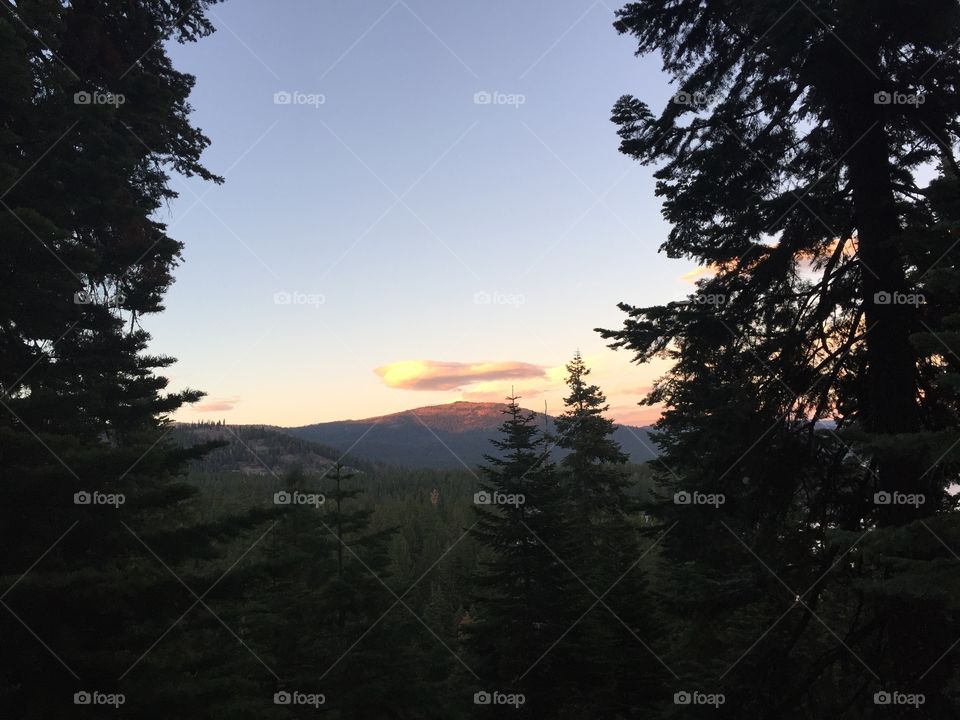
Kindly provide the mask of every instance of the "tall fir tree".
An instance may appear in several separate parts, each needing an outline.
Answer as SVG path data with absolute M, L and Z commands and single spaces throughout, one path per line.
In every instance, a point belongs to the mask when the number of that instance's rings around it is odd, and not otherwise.
M 213 30 L 205 15 L 211 1 L 79 2 L 1 2 L 0 13 L 0 229 L 5 244 L 0 273 L 0 461 L 2 568 L 0 707 L 4 716 L 28 718 L 78 717 L 104 709 L 74 704 L 74 692 L 126 693 L 125 711 L 146 718 L 205 711 L 202 683 L 191 670 L 213 664 L 216 652 L 193 665 L 203 648 L 170 628 L 195 599 L 168 567 L 200 594 L 229 563 L 217 557 L 223 545 L 255 525 L 253 516 L 190 526 L 183 512 L 194 490 L 180 478 L 188 461 L 206 448 L 180 449 L 167 438 L 170 414 L 202 396 L 196 391 L 169 392 L 162 372 L 174 359 L 146 352 L 149 337 L 140 320 L 159 311 L 183 247 L 154 215 L 175 193 L 168 184 L 170 171 L 219 182 L 199 161 L 209 140 L 190 123 L 188 98 L 194 78 L 173 69 L 163 41 L 194 41 Z M 170 642 L 191 667 L 170 663 Z
M 571 660 L 571 684 L 577 687 L 585 708 L 604 717 L 619 718 L 634 717 L 663 695 L 663 674 L 668 671 L 658 653 L 660 636 L 654 600 L 646 585 L 638 523 L 636 498 L 629 493 L 628 457 L 612 436 L 617 426 L 605 414 L 609 409 L 603 391 L 589 380 L 590 371 L 578 350 L 566 368 L 569 393 L 564 400 L 565 412 L 556 419 L 557 446 L 566 452 L 560 463 L 560 479 L 569 526 L 565 547 L 569 551 L 565 561 L 584 585 L 576 589 L 592 609 L 584 618 L 578 636 L 582 643 Z
M 659 423 L 664 497 L 656 512 L 662 524 L 679 522 L 663 548 L 676 605 L 671 658 L 685 668 L 684 682 L 725 692 L 727 712 L 762 717 L 956 716 L 956 660 L 948 646 L 960 633 L 950 568 L 960 535 L 949 487 L 957 477 L 956 316 L 955 272 L 957 92 L 960 10 L 954 2 L 695 2 L 633 2 L 618 13 L 617 29 L 637 38 L 639 53 L 659 52 L 679 91 L 658 116 L 639 99 L 625 96 L 614 107 L 624 152 L 644 162 L 661 162 L 657 189 L 672 229 L 663 249 L 672 257 L 693 257 L 712 271 L 688 302 L 645 308 L 621 306 L 629 315 L 622 329 L 602 333 L 641 361 L 664 354 L 675 362 L 647 399 L 667 407 Z M 919 709 L 881 704 L 896 693 L 924 695 Z M 920 169 L 941 159 L 944 178 L 924 188 Z M 722 506 L 680 500 L 724 498 Z M 663 715 L 683 714 L 687 708 L 665 705 Z
M 569 604 L 572 578 L 554 554 L 566 549 L 562 497 L 550 456 L 549 439 L 538 426 L 536 414 L 524 411 L 518 404 L 519 397 L 510 396 L 498 439 L 491 440 L 499 454 L 485 456 L 481 488 L 475 499 L 477 520 L 473 535 L 489 551 L 476 581 L 477 595 L 470 611 L 471 623 L 462 626 L 468 647 L 484 686 L 477 691 L 525 695 L 525 702 L 516 713 L 520 717 L 561 718 L 563 709 L 577 707 L 565 681 L 570 644 L 563 641 L 576 619 Z

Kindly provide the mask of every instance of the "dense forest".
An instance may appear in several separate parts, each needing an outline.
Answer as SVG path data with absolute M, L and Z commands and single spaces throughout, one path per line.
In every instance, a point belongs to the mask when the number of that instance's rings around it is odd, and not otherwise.
M 670 257 L 692 259 L 708 270 L 686 301 L 640 308 L 624 287 L 623 325 L 596 332 L 639 364 L 666 357 L 671 365 L 643 402 L 665 408 L 653 435 L 661 454 L 643 466 L 632 463 L 617 440 L 607 397 L 578 351 L 565 366 L 565 404 L 551 425 L 512 394 L 482 463 L 456 470 L 399 468 L 265 427 L 174 423 L 176 411 L 204 397 L 201 390 L 171 391 L 166 373 L 175 359 L 149 351 L 144 319 L 160 312 L 185 248 L 158 215 L 174 197 L 171 175 L 222 183 L 200 160 L 210 141 L 192 122 L 189 98 L 196 79 L 174 67 L 165 43 L 205 42 L 214 0 L 0 0 L 0 493 L 0 707 L 4 718 L 483 718 L 960 718 L 960 272 L 960 172 L 955 155 L 960 128 L 960 8 L 955 0 L 637 0 L 616 11 L 614 31 L 633 40 L 637 54 L 658 56 L 677 93 L 663 109 L 627 94 L 615 102 L 611 137 L 625 156 L 652 167 L 669 235 L 660 249 Z

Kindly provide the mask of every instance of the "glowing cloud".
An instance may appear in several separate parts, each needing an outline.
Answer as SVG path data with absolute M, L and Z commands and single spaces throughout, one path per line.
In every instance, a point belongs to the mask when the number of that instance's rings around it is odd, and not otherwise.
M 215 400 L 211 400 L 197 404 L 192 407 L 194 411 L 203 413 L 208 412 L 227 412 L 233 410 L 235 405 L 239 402 L 239 398 L 234 397 L 232 398 Z
M 413 390 L 437 391 L 456 390 L 469 386 L 491 381 L 516 379 L 545 378 L 545 368 L 532 364 L 513 361 L 473 363 L 464 363 L 427 360 L 411 360 L 398 362 L 377 368 L 374 371 L 388 387 Z
M 700 279 L 714 276 L 716 273 L 716 268 L 708 266 L 699 266 L 682 275 L 681 275 L 679 279 L 692 284 Z

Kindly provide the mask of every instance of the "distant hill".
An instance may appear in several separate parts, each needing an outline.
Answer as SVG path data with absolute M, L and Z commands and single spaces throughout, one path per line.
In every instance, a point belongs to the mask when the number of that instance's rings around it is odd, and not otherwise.
M 296 466 L 308 475 L 322 475 L 343 454 L 342 450 L 290 435 L 281 428 L 252 425 L 223 425 L 211 423 L 177 423 L 171 433 L 174 442 L 185 447 L 216 440 L 225 441 L 228 445 L 211 452 L 203 458 L 190 463 L 192 471 L 203 473 L 224 473 L 248 475 L 274 475 L 281 477 Z M 368 470 L 373 466 L 370 462 L 351 456 L 340 461 L 345 465 L 360 470 Z
M 504 404 L 461 402 L 425 407 L 388 415 L 357 420 L 336 421 L 282 429 L 289 434 L 367 459 L 401 467 L 448 468 L 474 467 L 481 463 L 483 454 L 493 451 L 490 441 L 503 421 Z M 619 426 L 614 436 L 635 463 L 645 462 L 655 456 L 654 445 L 646 428 Z M 548 428 L 553 431 L 553 418 L 548 418 Z

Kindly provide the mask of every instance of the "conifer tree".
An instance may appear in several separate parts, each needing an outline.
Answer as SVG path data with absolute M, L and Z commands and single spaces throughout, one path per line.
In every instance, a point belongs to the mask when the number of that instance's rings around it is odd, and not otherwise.
M 759 717 L 894 716 L 905 709 L 874 704 L 875 693 L 922 693 L 926 700 L 914 717 L 943 717 L 955 712 L 956 660 L 944 639 L 960 635 L 956 605 L 943 590 L 959 531 L 948 489 L 957 476 L 954 328 L 957 296 L 947 288 L 955 278 L 956 168 L 960 8 L 951 3 L 835 2 L 633 2 L 618 13 L 617 29 L 637 37 L 639 53 L 659 52 L 679 91 L 658 115 L 636 97 L 622 97 L 614 111 L 625 153 L 644 162 L 660 162 L 657 190 L 673 228 L 663 248 L 671 257 L 692 257 L 712 270 L 687 302 L 647 308 L 621 306 L 629 315 L 622 330 L 602 333 L 642 361 L 661 354 L 675 364 L 647 399 L 667 407 L 658 425 L 664 500 L 656 512 L 664 526 L 679 521 L 663 546 L 676 608 L 671 659 L 686 666 L 684 682 L 725 692 L 729 712 Z M 941 159 L 944 179 L 924 188 L 919 168 Z M 724 503 L 681 502 L 680 498 L 724 498 Z M 664 715 L 682 714 L 687 708 L 665 706 Z M 906 496 L 923 502 L 884 502 Z
M 144 718 L 169 716 L 187 708 L 202 714 L 207 699 L 193 670 L 204 667 L 202 648 L 170 627 L 195 599 L 180 580 L 200 594 L 230 565 L 217 551 L 255 523 L 251 516 L 192 526 L 184 513 L 194 490 L 181 480 L 187 462 L 206 448 L 181 449 L 168 440 L 170 414 L 202 396 L 194 390 L 170 392 L 161 373 L 174 359 L 146 352 L 149 337 L 140 320 L 159 311 L 183 247 L 154 215 L 175 194 L 169 185 L 169 171 L 219 182 L 199 161 L 208 139 L 190 123 L 188 100 L 194 78 L 173 69 L 163 41 L 194 41 L 212 31 L 205 14 L 210 2 L 79 2 L 0 2 L 0 232 L 5 246 L 0 266 L 0 487 L 5 498 L 0 513 L 3 588 L 0 711 L 5 717 L 72 717 L 100 710 L 74 705 L 74 692 L 125 693 L 126 711 Z M 169 664 L 171 645 L 178 645 L 190 668 Z M 198 607 L 184 619 L 185 627 L 206 610 Z
M 575 588 L 593 608 L 582 622 L 582 645 L 574 655 L 571 675 L 589 711 L 612 717 L 628 717 L 654 702 L 662 691 L 662 677 L 665 670 L 655 648 L 660 634 L 653 599 L 647 590 L 637 527 L 630 514 L 637 509 L 629 496 L 628 457 L 612 437 L 616 425 L 603 414 L 610 409 L 600 388 L 589 382 L 590 371 L 578 350 L 567 367 L 569 395 L 564 399 L 566 411 L 556 419 L 557 447 L 567 451 L 560 463 L 560 477 L 567 517 L 571 518 L 566 546 L 570 550 L 566 561 L 585 587 Z
M 587 519 L 603 513 L 622 513 L 626 506 L 625 490 L 628 484 L 623 467 L 629 458 L 611 436 L 615 429 L 613 421 L 603 415 L 609 408 L 603 393 L 598 386 L 588 383 L 590 371 L 578 350 L 566 368 L 569 394 L 564 400 L 566 411 L 556 420 L 557 446 L 568 451 L 561 461 L 565 481 L 569 486 L 567 490 L 568 499 L 572 501 L 574 510 Z
M 491 440 L 499 454 L 485 456 L 481 488 L 475 497 L 477 520 L 474 535 L 489 553 L 477 579 L 477 597 L 470 611 L 471 623 L 461 626 L 482 682 L 490 683 L 478 691 L 525 695 L 526 703 L 516 712 L 519 717 L 559 718 L 562 707 L 575 707 L 565 682 L 565 661 L 570 645 L 560 640 L 576 620 L 568 603 L 572 578 L 554 555 L 565 549 L 562 503 L 554 467 L 549 457 L 548 440 L 538 426 L 536 415 L 522 410 L 516 396 L 510 396 L 498 439 Z

